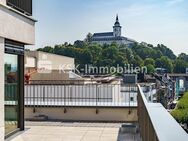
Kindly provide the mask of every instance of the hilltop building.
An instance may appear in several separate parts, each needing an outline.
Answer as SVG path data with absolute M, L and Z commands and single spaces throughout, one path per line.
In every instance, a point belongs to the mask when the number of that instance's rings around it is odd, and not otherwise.
M 95 43 L 103 45 L 104 44 L 110 44 L 114 42 L 115 42 L 119 45 L 123 45 L 124 44 L 128 46 L 129 47 L 133 46 L 131 45 L 137 42 L 136 41 L 132 39 L 130 39 L 121 35 L 122 26 L 120 24 L 119 19 L 117 14 L 116 19 L 116 21 L 113 27 L 113 32 L 108 32 L 98 33 L 94 33 L 92 37 L 92 43 Z

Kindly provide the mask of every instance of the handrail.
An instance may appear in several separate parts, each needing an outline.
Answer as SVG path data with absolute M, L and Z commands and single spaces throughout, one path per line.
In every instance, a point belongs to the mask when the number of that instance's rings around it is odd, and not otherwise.
M 188 139 L 188 135 L 181 127 L 176 121 L 164 107 L 159 103 L 149 103 L 144 94 L 140 86 L 138 85 L 138 120 L 140 128 L 140 133 L 143 140 L 144 141 L 187 141 Z
M 120 83 L 116 84 L 105 84 L 107 83 L 102 84 L 94 83 L 85 84 L 81 84 L 77 83 L 79 84 L 29 84 L 25 85 L 25 106 L 32 107 L 86 107 L 104 107 L 123 108 L 127 107 L 136 108 L 137 106 L 136 98 L 137 96 L 137 86 L 129 86 L 123 85 L 123 87 Z

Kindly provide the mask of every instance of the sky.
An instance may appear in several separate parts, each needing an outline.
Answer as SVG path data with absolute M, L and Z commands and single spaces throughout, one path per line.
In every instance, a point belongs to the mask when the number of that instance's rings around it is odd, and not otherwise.
M 52 46 L 66 42 L 74 43 L 75 40 L 83 40 L 89 32 L 93 33 L 98 32 L 112 32 L 112 27 L 115 21 L 116 14 L 120 15 L 119 16 L 120 23 L 122 27 L 122 35 L 129 38 L 133 39 L 139 42 L 146 42 L 155 45 L 159 44 L 163 44 L 173 50 L 176 55 L 182 53 L 188 53 L 188 0 L 33 0 L 33 17 L 39 21 L 36 24 L 36 43 L 34 48 L 40 48 L 48 45 Z

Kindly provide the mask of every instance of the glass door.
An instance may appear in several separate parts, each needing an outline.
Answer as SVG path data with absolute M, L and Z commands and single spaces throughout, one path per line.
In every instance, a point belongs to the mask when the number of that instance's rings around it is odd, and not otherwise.
M 6 135 L 18 129 L 18 116 L 19 112 L 18 97 L 18 76 L 18 55 L 9 54 L 5 53 L 5 60 L 4 64 L 5 72 L 5 135 Z

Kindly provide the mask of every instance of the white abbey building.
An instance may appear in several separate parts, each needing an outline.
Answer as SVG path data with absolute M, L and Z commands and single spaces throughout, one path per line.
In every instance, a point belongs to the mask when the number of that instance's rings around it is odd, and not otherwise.
M 136 42 L 137 41 L 128 38 L 126 37 L 121 36 L 121 31 L 122 27 L 120 25 L 118 15 L 116 17 L 116 21 L 113 27 L 113 32 L 108 32 L 98 33 L 94 33 L 92 37 L 92 43 L 95 43 L 103 45 L 104 44 L 113 44 L 111 43 L 115 42 L 119 45 L 125 44 L 126 45 L 129 47 L 132 47 L 130 46 Z

